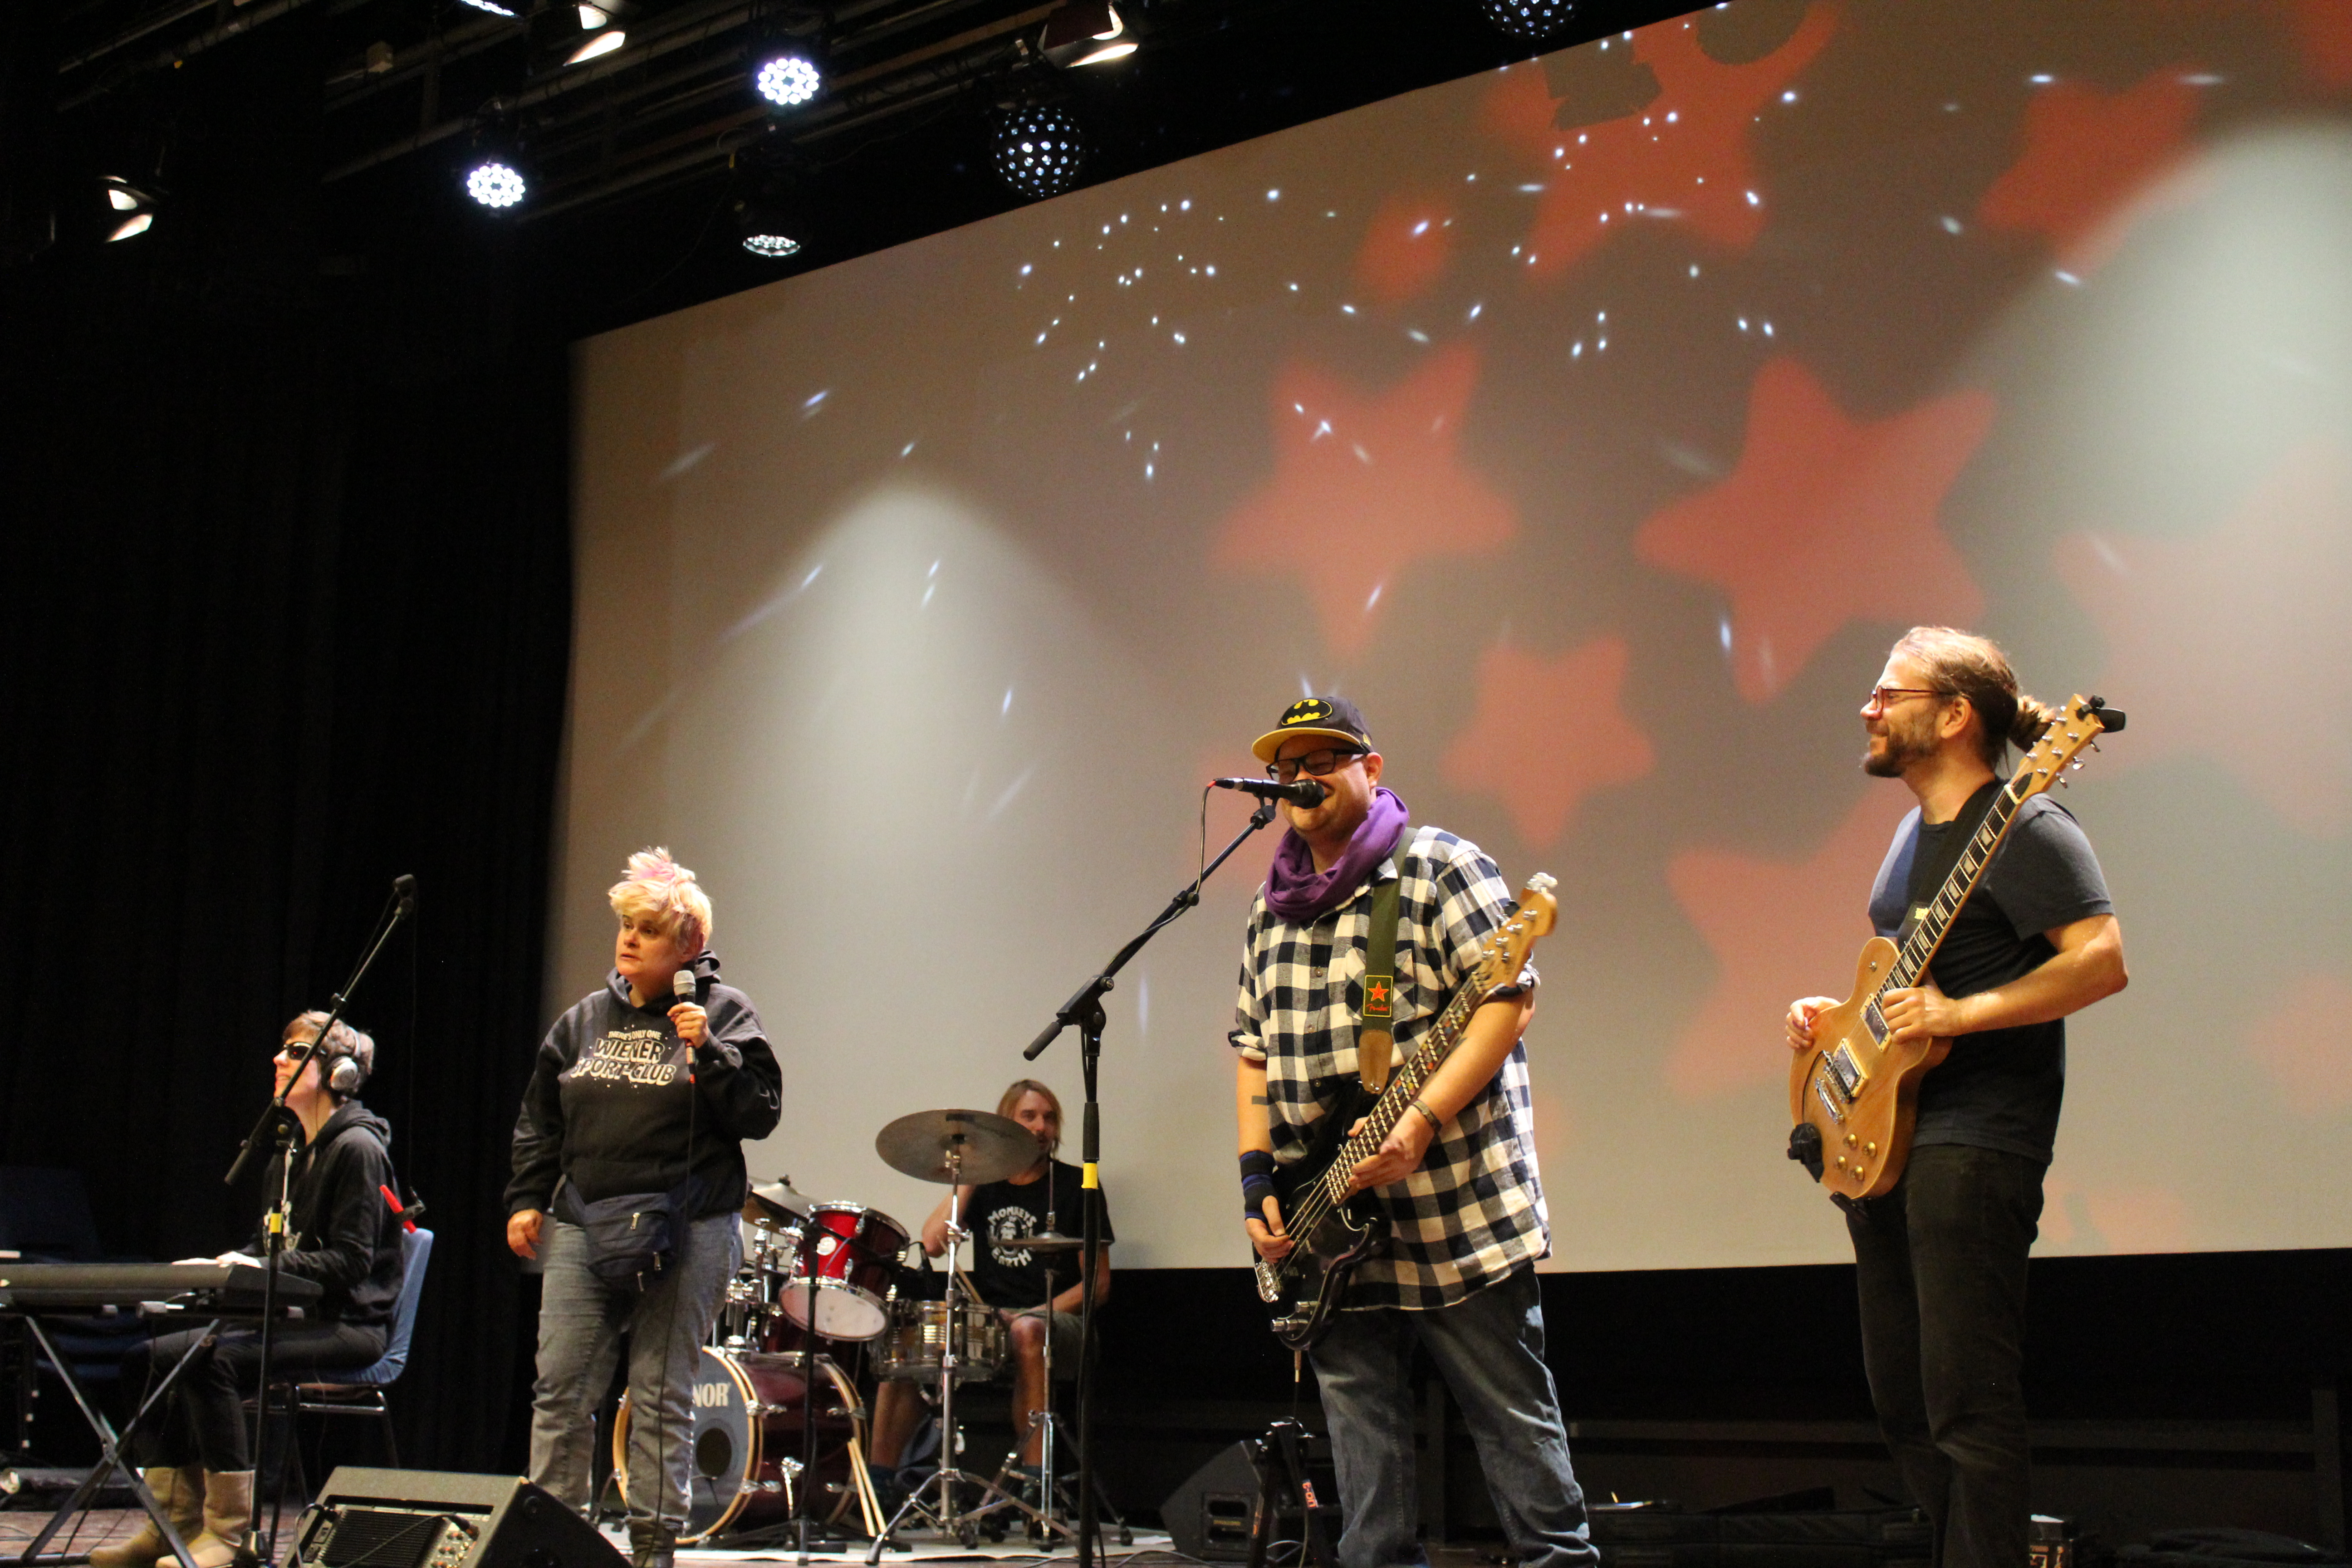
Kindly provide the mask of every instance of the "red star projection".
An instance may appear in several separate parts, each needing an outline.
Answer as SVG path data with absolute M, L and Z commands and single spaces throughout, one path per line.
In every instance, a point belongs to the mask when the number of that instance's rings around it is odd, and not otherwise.
M 2312 1119 L 2336 1116 L 2352 1105 L 2352 985 L 2334 974 L 2311 974 L 2287 989 L 2250 1027 L 2246 1043 L 2249 1054 L 2273 1080 L 2284 1108 L 2298 1117 Z
M 1852 982 L 1856 958 L 1872 933 L 1865 912 L 1870 888 L 1897 824 L 1915 801 L 1898 784 L 1869 788 L 1830 837 L 1806 861 L 1790 863 L 1715 850 L 1684 850 L 1668 864 L 1668 887 L 1716 958 L 1716 983 L 1674 1045 L 1666 1068 L 1670 1088 L 1687 1100 L 1786 1079 L 1790 1057 L 1780 1026 L 1789 1004 L 1803 994 L 1843 995 Z M 1855 755 L 1863 744 L 1856 722 Z
M 1979 205 L 1978 218 L 1992 227 L 2042 234 L 2069 270 L 2086 271 L 2105 261 L 2129 223 L 2125 211 L 2137 196 L 2151 189 L 2167 168 L 2187 151 L 2198 109 L 2198 88 L 2182 79 L 2196 69 L 2187 65 L 2160 68 L 2122 93 L 2109 93 L 2084 82 L 2062 81 L 2043 88 L 2031 100 L 2024 118 L 2024 147 L 2017 161 L 1988 190 Z
M 1318 369 L 1294 364 L 1276 376 L 1270 400 L 1276 468 L 1272 480 L 1229 514 L 1212 553 L 1216 565 L 1238 571 L 1294 575 L 1301 580 L 1330 647 L 1347 656 L 1363 651 L 1381 600 L 1415 561 L 1430 557 L 1495 554 L 1519 532 L 1517 509 L 1461 463 L 1457 447 L 1463 416 L 1480 372 L 1476 352 L 1460 346 L 1433 353 L 1423 368 L 1384 392 L 1366 395 Z
M 2106 749 L 2121 763 L 2184 752 L 2205 754 L 2294 827 L 2331 837 L 2352 825 L 2352 665 L 2343 652 L 2344 605 L 2352 602 L 2352 458 L 2334 442 L 2315 441 L 2292 449 L 2218 530 L 2201 537 L 2176 540 L 2084 533 L 2063 539 L 2053 552 L 2059 576 L 2095 621 L 2108 651 L 2098 688 L 2132 715 L 2129 741 Z M 2264 701 L 2284 708 L 2281 720 L 2251 729 L 2218 721 Z
M 2301 57 L 2307 74 L 2323 88 L 2338 89 L 2352 86 L 2352 6 L 2340 0 L 2282 0 L 2287 21 L 2300 47 Z
M 1358 286 L 1377 303 L 1392 306 L 1421 294 L 1442 276 L 1453 258 L 1457 233 L 1453 208 L 1434 197 L 1416 193 L 1386 197 L 1367 230 L 1354 264 Z
M 1585 795 L 1644 776 L 1654 767 L 1654 751 L 1648 737 L 1624 714 L 1621 703 L 1631 653 L 1623 637 L 1603 637 L 1553 659 L 1501 647 L 1488 650 L 1480 662 L 1478 710 L 1443 759 L 1444 776 L 1457 788 L 1491 794 L 1504 800 L 1525 847 L 1540 851 L 1557 844 Z
M 1745 446 L 1737 469 L 1724 482 L 1654 513 L 1634 535 L 1634 551 L 1646 563 L 1721 586 L 1730 599 L 1730 652 L 1738 689 L 1749 702 L 1768 701 L 1850 619 L 1906 625 L 1930 620 L 1969 625 L 1983 607 L 1982 593 L 1937 521 L 1943 496 L 1993 423 L 1995 401 L 1978 390 L 1949 395 L 1878 422 L 1858 423 L 1838 408 L 1816 378 L 1795 360 L 1781 357 L 1762 366 L 1753 385 Z
M 1488 131 L 1540 163 L 1545 185 L 1525 243 L 1531 276 L 1556 277 L 1630 224 L 1678 221 L 1717 246 L 1744 251 L 1762 231 L 1764 194 L 1748 142 L 1759 110 L 1781 94 L 1824 46 L 1836 26 L 1832 7 L 1816 3 L 1787 43 L 1758 62 L 1721 65 L 1706 55 L 1689 21 L 1659 23 L 1634 32 L 1634 58 L 1654 71 L 1661 89 L 1654 101 L 1632 114 L 1569 131 L 1554 127 L 1555 106 L 1539 69 L 1517 69 L 1503 74 L 1484 107 Z

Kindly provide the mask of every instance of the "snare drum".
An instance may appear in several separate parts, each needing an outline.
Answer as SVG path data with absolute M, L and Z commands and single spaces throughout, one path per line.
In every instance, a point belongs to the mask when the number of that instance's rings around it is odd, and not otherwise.
M 908 1234 L 898 1223 L 880 1211 L 852 1204 L 817 1205 L 809 1217 L 787 1286 L 779 1303 L 791 1321 L 828 1339 L 866 1342 L 880 1336 L 890 1325 L 887 1299 Z
M 706 1349 L 701 1352 L 693 1391 L 693 1426 L 688 1516 L 677 1540 L 681 1545 L 701 1542 L 723 1530 L 773 1522 L 794 1516 L 802 1463 L 805 1385 L 799 1369 L 774 1365 L 765 1357 Z M 840 1521 L 856 1499 L 850 1449 L 864 1447 L 864 1414 L 853 1386 L 829 1358 L 818 1357 L 816 1495 L 810 1511 L 820 1520 Z M 613 1458 L 625 1497 L 632 1402 L 625 1394 L 614 1425 Z
M 941 1368 L 950 1318 L 946 1302 L 894 1299 L 890 1303 L 891 1323 L 876 1356 L 877 1376 L 884 1380 L 936 1380 Z M 967 1301 L 959 1308 L 962 1327 L 958 1348 L 957 1383 L 992 1379 L 1007 1360 L 1006 1325 L 990 1307 Z

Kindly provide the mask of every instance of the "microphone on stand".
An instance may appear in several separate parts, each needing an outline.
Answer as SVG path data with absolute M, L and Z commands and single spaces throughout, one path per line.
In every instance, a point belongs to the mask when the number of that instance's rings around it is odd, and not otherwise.
M 1303 807 L 1311 807 L 1321 803 L 1328 792 L 1324 786 L 1311 779 L 1303 779 L 1291 784 L 1281 784 L 1262 778 L 1232 777 L 1213 780 L 1214 787 L 1243 792 L 1263 799 L 1286 801 Z
M 393 890 L 397 905 L 397 918 L 404 918 L 413 913 L 417 906 L 416 879 L 413 875 L 404 874 L 394 879 Z

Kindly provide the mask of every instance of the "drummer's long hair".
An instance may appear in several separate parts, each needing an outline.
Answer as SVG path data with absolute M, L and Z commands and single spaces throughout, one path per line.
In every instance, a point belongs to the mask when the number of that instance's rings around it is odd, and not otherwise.
M 995 1113 L 1010 1120 L 1023 1097 L 1033 1092 L 1045 1099 L 1054 1110 L 1056 1132 L 1046 1151 L 1049 1157 L 1058 1152 L 1063 1111 L 1059 1098 L 1050 1087 L 1034 1079 L 1022 1079 L 1013 1081 L 1001 1098 Z

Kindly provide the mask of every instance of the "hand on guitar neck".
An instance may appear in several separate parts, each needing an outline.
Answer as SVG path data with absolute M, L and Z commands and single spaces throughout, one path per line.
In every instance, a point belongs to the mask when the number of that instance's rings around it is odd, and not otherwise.
M 1949 1037 L 1976 1030 L 1979 1026 L 1969 1021 L 1970 998 L 1956 999 L 1945 995 L 1930 977 L 1922 986 L 1888 991 L 1881 1000 L 1881 1013 L 1892 1029 L 1891 1041 L 1900 1044 Z M 1814 1021 L 1822 1010 L 1838 1005 L 1840 998 L 1812 995 L 1792 1003 L 1785 1021 L 1786 1038 L 1792 1050 L 1803 1051 L 1814 1046 Z

